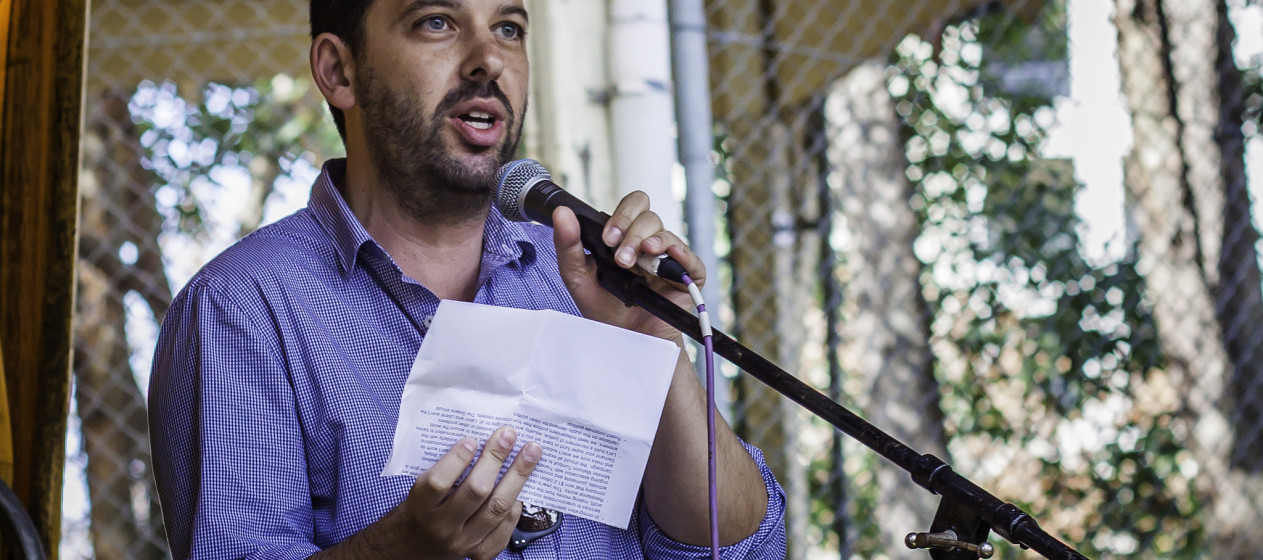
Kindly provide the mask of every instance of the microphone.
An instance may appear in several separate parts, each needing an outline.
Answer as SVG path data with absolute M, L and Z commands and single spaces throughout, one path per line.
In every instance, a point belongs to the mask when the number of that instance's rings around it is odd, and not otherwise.
M 507 163 L 500 168 L 497 175 L 496 206 L 507 219 L 521 222 L 534 221 L 552 227 L 552 212 L 559 207 L 569 207 L 578 218 L 583 246 L 596 257 L 613 263 L 613 249 L 605 245 L 601 234 L 610 216 L 597 210 L 564 190 L 552 181 L 551 175 L 543 165 L 533 159 L 521 159 Z M 665 255 L 659 256 L 641 255 L 637 263 L 645 272 L 683 285 L 687 271 L 674 259 Z

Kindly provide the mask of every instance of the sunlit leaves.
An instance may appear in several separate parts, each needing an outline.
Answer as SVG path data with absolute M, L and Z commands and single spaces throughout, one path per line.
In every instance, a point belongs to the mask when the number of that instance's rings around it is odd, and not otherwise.
M 314 159 L 313 153 L 334 153 L 340 143 L 321 106 L 306 102 L 307 86 L 283 74 L 248 85 L 235 86 L 212 82 L 204 86 L 197 97 L 186 97 L 173 82 L 142 82 L 130 99 L 128 109 L 140 135 L 143 168 L 152 172 L 157 206 L 167 216 L 167 229 L 197 236 L 204 234 L 208 219 L 207 204 L 235 184 L 248 183 L 258 175 L 251 167 L 252 163 L 269 162 L 289 173 L 298 158 Z
M 1083 256 L 1075 200 L 1080 189 L 1070 162 L 1042 158 L 1042 146 L 1054 121 L 1053 96 L 1065 91 L 1067 53 L 1064 2 L 1046 2 L 1039 21 L 1028 25 L 999 10 L 946 27 L 936 44 L 909 36 L 897 47 L 888 83 L 903 125 L 909 179 L 917 186 L 912 203 L 924 227 L 914 250 L 926 266 L 925 293 L 933 309 L 933 344 L 953 453 L 995 484 L 996 490 L 1043 516 L 1090 556 L 1160 550 L 1163 556 L 1186 557 L 1197 554 L 1201 536 L 1189 473 L 1181 468 L 1179 424 L 1172 413 L 1176 399 L 1171 396 L 1141 278 L 1132 259 L 1097 263 Z M 1031 461 L 1043 466 L 1034 473 L 1017 468 Z

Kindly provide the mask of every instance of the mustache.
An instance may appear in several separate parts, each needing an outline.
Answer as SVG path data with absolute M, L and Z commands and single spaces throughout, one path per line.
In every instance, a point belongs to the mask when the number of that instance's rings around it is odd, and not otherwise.
M 433 113 L 436 118 L 444 115 L 456 105 L 470 99 L 493 98 L 501 102 L 505 109 L 511 123 L 515 118 L 515 112 L 507 96 L 495 81 L 482 82 L 466 81 L 448 93 L 440 102 Z

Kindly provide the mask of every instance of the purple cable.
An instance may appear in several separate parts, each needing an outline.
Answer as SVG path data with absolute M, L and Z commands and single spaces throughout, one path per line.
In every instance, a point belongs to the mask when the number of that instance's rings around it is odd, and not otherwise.
M 713 560 L 719 560 L 718 506 L 717 501 L 716 423 L 715 412 L 713 336 L 707 331 L 703 338 L 706 368 L 707 418 L 709 507 L 711 546 L 711 555 Z M 703 302 L 697 306 L 699 316 L 707 311 Z M 683 278 L 685 284 L 690 285 L 695 282 L 686 274 Z

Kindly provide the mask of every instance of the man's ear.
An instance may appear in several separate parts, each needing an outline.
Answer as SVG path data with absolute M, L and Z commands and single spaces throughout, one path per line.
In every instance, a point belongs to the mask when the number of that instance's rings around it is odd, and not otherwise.
M 322 33 L 313 39 L 310 51 L 310 64 L 314 81 L 328 103 L 344 111 L 354 106 L 356 101 L 354 91 L 355 61 L 351 51 L 342 39 L 331 33 Z

